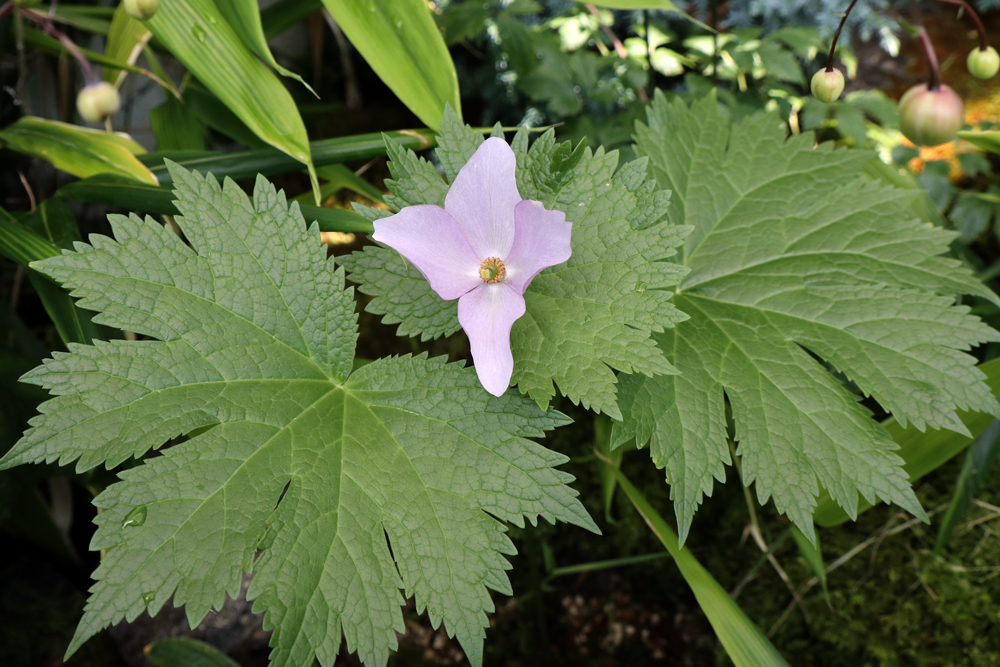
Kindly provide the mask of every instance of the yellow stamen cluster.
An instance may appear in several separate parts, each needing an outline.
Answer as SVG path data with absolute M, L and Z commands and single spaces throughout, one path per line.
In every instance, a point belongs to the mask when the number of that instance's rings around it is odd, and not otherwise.
M 482 281 L 488 284 L 496 284 L 502 282 L 506 276 L 506 269 L 504 263 L 498 257 L 489 257 L 481 262 L 479 273 Z

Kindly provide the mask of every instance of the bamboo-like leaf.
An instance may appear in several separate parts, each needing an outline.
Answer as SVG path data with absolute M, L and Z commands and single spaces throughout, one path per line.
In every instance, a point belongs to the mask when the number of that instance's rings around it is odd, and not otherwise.
M 194 115 L 205 125 L 249 148 L 267 148 L 267 144 L 255 135 L 252 130 L 229 109 L 213 94 L 196 82 L 190 82 L 185 86 L 184 101 Z
M 689 549 L 680 547 L 675 533 L 661 516 L 619 469 L 608 466 L 631 502 L 653 532 L 670 553 L 732 661 L 738 667 L 767 667 L 776 666 L 787 667 L 787 663 L 763 633 L 746 615 L 722 587 L 691 553 Z
M 990 474 L 1000 454 L 1000 420 L 994 420 L 979 436 L 968 449 L 962 470 L 956 483 L 953 497 L 941 522 L 934 549 L 934 554 L 939 554 L 946 545 L 966 510 Z
M 314 182 L 314 189 L 318 191 L 306 130 L 292 97 L 277 77 L 247 49 L 211 0 L 170 0 L 161 4 L 159 10 L 145 24 L 155 37 L 258 136 L 265 142 L 307 166 Z
M 460 116 L 461 103 L 457 75 L 449 52 L 424 0 L 324 0 L 324 4 L 356 48 L 382 80 L 417 117 L 430 128 L 437 129 L 444 113 L 445 104 L 450 104 Z
M 595 448 L 600 457 L 599 470 L 605 519 L 612 524 L 611 509 L 617 484 L 617 479 L 614 474 L 614 470 L 619 470 L 626 447 L 611 448 L 612 426 L 612 419 L 606 415 L 599 413 L 594 417 L 594 430 Z
M 819 546 L 820 539 L 818 534 L 815 535 L 815 544 L 799 530 L 796 526 L 792 525 L 790 528 L 791 533 L 800 553 L 815 573 L 820 583 L 823 593 L 829 605 L 830 599 L 827 585 L 826 570 L 822 555 Z
M 179 214 L 173 202 L 175 197 L 170 187 L 144 184 L 112 175 L 100 175 L 69 184 L 59 190 L 59 195 L 71 200 L 102 205 L 149 214 L 174 215 Z M 301 213 L 308 223 L 316 220 L 321 231 L 369 233 L 373 231 L 372 223 L 352 210 L 321 207 L 300 203 Z
M 171 638 L 157 641 L 147 646 L 144 651 L 146 659 L 156 667 L 241 667 L 236 662 L 220 651 L 207 643 L 189 638 Z
M 205 146 L 203 126 L 188 105 L 186 100 L 182 102 L 172 97 L 168 96 L 165 101 L 149 112 L 150 124 L 160 150 L 204 150 Z
M 70 5 L 63 3 L 58 3 L 55 8 L 53 19 L 58 23 L 62 23 L 100 35 L 107 35 L 109 31 L 111 16 L 114 10 L 112 7 L 91 6 L 83 5 Z M 49 18 L 52 9 L 52 5 L 39 5 L 28 10 L 43 18 Z
M 904 460 L 903 468 L 908 475 L 910 483 L 914 483 L 925 475 L 939 467 L 970 445 L 975 438 L 944 430 L 929 430 L 922 432 L 912 425 L 902 428 L 893 417 L 881 423 L 900 447 L 895 453 Z M 827 491 L 821 490 L 813 518 L 818 525 L 826 527 L 838 525 L 849 520 L 848 516 L 830 497 Z M 983 432 L 993 421 L 993 416 L 983 413 L 962 411 L 957 414 L 970 433 L 977 435 Z M 978 366 L 986 376 L 985 381 L 995 395 L 1000 395 L 1000 359 L 995 359 Z M 858 508 L 859 514 L 872 506 L 860 497 Z
M 0 145 L 15 151 L 27 154 L 49 162 L 57 168 L 79 177 L 86 177 L 103 173 L 116 174 L 140 181 L 156 184 L 158 179 L 139 160 L 136 156 L 146 152 L 143 148 L 126 135 L 95 130 L 55 121 L 29 116 L 22 118 L 0 131 Z
M 119 4 L 113 16 L 105 47 L 105 55 L 115 61 L 134 65 L 143 48 L 148 42 L 152 35 L 148 29 L 141 23 L 133 18 L 125 11 L 124 4 Z M 119 87 L 127 71 L 109 66 L 105 66 L 102 74 L 103 80 Z
M 699 26 L 711 32 L 717 32 L 713 29 L 684 11 L 670 0 L 596 0 L 592 3 L 587 0 L 577 0 L 577 1 L 611 9 L 629 10 L 642 9 L 650 9 L 667 11 L 679 14 Z
M 326 181 L 320 185 L 321 201 L 325 200 L 342 189 L 347 189 L 363 196 L 375 202 L 384 203 L 383 193 L 363 178 L 347 167 L 341 164 L 335 164 L 316 168 L 320 179 Z M 293 199 L 298 202 L 305 203 L 305 199 L 310 193 L 305 193 Z
M 281 75 L 295 79 L 315 95 L 315 91 L 298 75 L 278 64 L 270 50 L 263 30 L 260 12 L 258 8 L 257 0 L 215 0 L 215 4 L 248 49 L 254 53 Z
M 226 153 L 207 151 L 183 151 L 147 153 L 140 158 L 162 182 L 168 182 L 171 176 L 164 165 L 164 159 L 172 160 L 190 170 L 213 174 L 220 178 L 227 175 L 235 180 L 255 177 L 258 173 L 267 176 L 301 170 L 301 164 L 278 151 L 270 148 Z M 422 150 L 436 145 L 435 135 L 428 130 L 403 130 L 394 132 L 362 134 L 316 141 L 310 144 L 314 162 L 318 166 L 368 159 L 386 154 L 385 140 L 390 140 L 410 150 Z
M 976 132 L 966 131 L 958 133 L 958 137 L 985 151 L 1000 154 L 1000 131 L 978 131 Z
M 81 239 L 75 221 L 64 201 L 57 197 L 42 202 L 36 211 L 19 223 L 8 211 L 0 209 L 0 254 L 26 266 L 35 261 L 58 255 L 61 247 L 71 247 L 72 242 Z M 65 344 L 72 342 L 90 344 L 95 337 L 108 338 L 107 334 L 97 325 L 91 321 L 91 313 L 78 308 L 67 291 L 44 276 L 29 268 L 26 274 L 56 328 L 57 332 Z

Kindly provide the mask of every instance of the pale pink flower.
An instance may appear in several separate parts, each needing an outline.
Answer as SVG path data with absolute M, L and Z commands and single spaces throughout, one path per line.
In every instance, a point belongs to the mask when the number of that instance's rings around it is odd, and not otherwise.
M 570 256 L 571 225 L 560 210 L 547 211 L 540 202 L 520 198 L 515 179 L 516 156 L 502 138 L 487 139 L 457 175 L 446 197 L 444 208 L 432 205 L 408 206 L 395 215 L 375 222 L 374 239 L 398 251 L 421 272 L 435 292 L 444 300 L 458 299 L 458 320 L 469 339 L 475 368 L 484 389 L 499 397 L 509 386 L 513 368 L 510 334 L 513 323 L 525 313 L 524 291 L 541 270 L 565 262 Z

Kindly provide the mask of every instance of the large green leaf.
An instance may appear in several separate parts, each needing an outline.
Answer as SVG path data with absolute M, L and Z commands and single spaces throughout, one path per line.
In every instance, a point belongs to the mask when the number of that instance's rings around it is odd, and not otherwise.
M 157 184 L 157 178 L 135 157 L 146 152 L 141 146 L 125 135 L 95 130 L 51 120 L 28 116 L 22 118 L 0 131 L 0 144 L 7 148 L 50 162 L 57 168 L 79 177 L 84 177 L 105 173 L 115 174 L 143 182 Z
M 982 433 L 995 418 L 986 412 L 964 411 L 957 413 L 969 434 L 962 434 L 947 430 L 922 430 L 911 424 L 907 427 L 901 426 L 894 417 L 881 423 L 899 448 L 896 453 L 903 461 L 903 468 L 910 482 L 914 483 L 964 450 L 974 441 L 973 436 Z M 821 490 L 813 518 L 818 525 L 826 527 L 838 525 L 852 519 L 831 498 L 827 491 Z M 979 366 L 992 393 L 1000 397 L 1000 359 L 994 359 Z M 859 500 L 858 513 L 865 511 L 873 505 L 863 498 Z
M 125 10 L 124 4 L 120 3 L 115 11 L 108 34 L 105 49 L 105 55 L 115 61 L 125 63 L 134 64 L 138 55 L 151 37 L 150 31 L 141 23 L 129 15 Z M 117 86 L 125 76 L 125 70 L 105 65 L 102 75 L 104 80 Z
M 892 502 L 920 517 L 926 517 L 910 485 L 893 441 L 834 372 L 843 374 L 892 414 L 917 426 L 966 431 L 955 411 L 973 409 L 1000 414 L 1000 408 L 967 350 L 984 341 L 1000 340 L 1000 334 L 956 303 L 955 294 L 975 294 L 996 302 L 998 297 L 974 277 L 968 267 L 945 255 L 955 234 L 915 220 L 910 208 L 916 192 L 862 181 L 859 173 L 874 154 L 819 144 L 810 133 L 789 138 L 775 115 L 762 114 L 731 125 L 713 95 L 688 105 L 659 93 L 647 112 L 649 125 L 637 124 L 636 153 L 647 156 L 659 186 L 674 193 L 666 216 L 672 223 L 695 226 L 679 260 L 688 270 L 673 303 L 691 318 L 657 337 L 661 347 L 681 374 L 649 378 L 636 374 L 619 378 L 622 425 L 616 425 L 615 444 L 648 442 L 654 462 L 666 469 L 682 538 L 698 505 L 729 462 L 727 398 L 746 485 L 753 483 L 760 502 L 770 499 L 811 539 L 814 534 L 812 517 L 820 484 L 853 516 L 860 496 Z
M 248 49 L 211 0 L 171 0 L 161 3 L 159 10 L 145 24 L 158 40 L 262 140 L 307 166 L 318 191 L 306 130 L 292 97 L 275 74 Z
M 680 546 L 676 535 L 667 523 L 640 492 L 615 465 L 606 465 L 636 509 L 673 558 L 685 580 L 688 584 L 726 651 L 736 667 L 788 667 L 786 661 L 758 627 L 749 619 L 732 598 L 691 553 L 689 549 Z
M 263 28 L 257 0 L 214 0 L 217 6 L 230 25 L 248 48 L 281 75 L 295 79 L 308 89 L 315 94 L 311 87 L 298 75 L 278 64 L 270 50 Z
M 239 591 L 244 572 L 255 572 L 247 595 L 266 616 L 274 667 L 332 665 L 342 642 L 370 665 L 384 665 L 403 627 L 402 588 L 431 619 L 458 637 L 473 666 L 481 664 L 487 614 L 494 608 L 489 589 L 510 595 L 507 524 L 562 520 L 599 533 L 559 466 L 569 459 L 530 440 L 568 421 L 562 414 L 543 410 L 514 392 L 496 398 L 483 391 L 472 369 L 423 355 L 387 357 L 353 370 L 358 330 L 353 291 L 299 211 L 261 177 L 251 197 L 230 181 L 224 184 L 173 167 L 183 238 L 147 218 L 110 216 L 115 239 L 95 235 L 72 251 L 35 265 L 66 286 L 103 321 L 149 338 L 73 347 L 23 377 L 53 393 L 25 436 L 0 460 L 0 470 L 29 461 L 76 461 L 78 469 L 115 465 L 159 447 L 178 434 L 199 433 L 126 471 L 94 500 L 101 509 L 91 549 L 107 549 L 68 655 L 102 627 L 174 604 L 183 605 L 192 626 Z
M 334 17 L 353 44 L 383 81 L 418 118 L 430 128 L 437 129 L 443 117 L 445 105 L 450 104 L 460 116 L 461 103 L 457 75 L 449 52 L 424 0 L 324 0 L 324 4 Z

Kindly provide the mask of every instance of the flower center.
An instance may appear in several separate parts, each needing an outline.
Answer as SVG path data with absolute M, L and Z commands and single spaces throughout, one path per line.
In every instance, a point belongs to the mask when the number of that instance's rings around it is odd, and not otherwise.
M 506 269 L 504 263 L 498 257 L 489 257 L 480 264 L 479 274 L 483 282 L 490 284 L 496 284 L 502 282 L 506 276 Z

